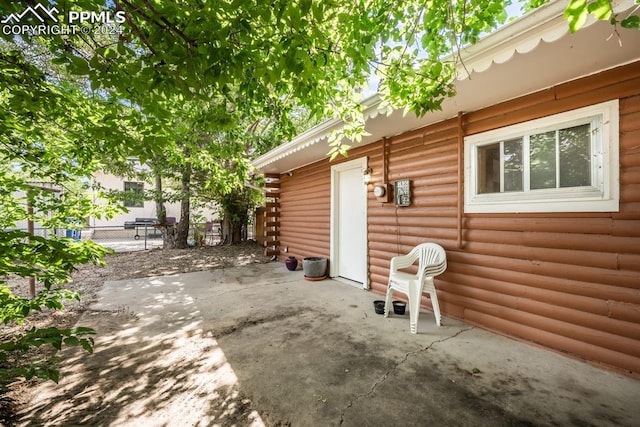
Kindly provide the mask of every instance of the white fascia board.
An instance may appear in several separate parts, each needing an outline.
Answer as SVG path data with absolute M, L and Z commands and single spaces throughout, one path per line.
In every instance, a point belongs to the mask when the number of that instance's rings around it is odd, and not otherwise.
M 489 35 L 474 45 L 463 47 L 460 53 L 461 62 L 457 67 L 457 77 L 460 81 L 466 79 L 474 72 L 482 72 L 488 69 L 494 64 L 501 64 L 509 60 L 517 53 L 523 54 L 532 51 L 542 42 L 552 43 L 570 32 L 567 20 L 563 16 L 567 3 L 563 0 L 557 0 L 546 4 L 530 12 L 526 15 L 502 27 Z M 618 0 L 613 2 L 614 13 L 625 11 L 634 6 L 634 0 Z M 581 30 L 599 21 L 589 15 Z
M 262 169 L 272 163 L 282 159 L 296 152 L 297 152 L 328 138 L 331 132 L 338 130 L 344 125 L 342 119 L 331 119 L 320 124 L 296 136 L 290 141 L 275 148 L 254 160 L 251 164 L 258 169 Z M 366 122 L 369 118 L 375 117 L 380 113 L 379 106 L 381 101 L 379 94 L 375 94 L 362 102 L 364 109 L 363 113 Z

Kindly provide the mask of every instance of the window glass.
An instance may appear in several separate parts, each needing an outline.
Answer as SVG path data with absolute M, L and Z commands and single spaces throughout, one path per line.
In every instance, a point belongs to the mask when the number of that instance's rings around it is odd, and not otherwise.
M 560 130 L 559 133 L 559 152 L 560 174 L 560 187 L 570 187 L 587 186 L 591 184 L 591 149 L 590 126 L 589 124 L 582 125 Z
M 529 149 L 530 159 L 530 189 L 535 189 L 556 188 L 556 131 L 551 131 L 530 136 L 530 145 Z
M 143 192 L 144 187 L 143 183 L 139 182 L 124 182 L 124 207 L 144 207 Z
M 523 184 L 523 142 L 521 137 L 516 139 L 508 140 L 503 143 L 504 151 L 504 192 L 520 191 L 524 191 Z
M 478 193 L 481 194 L 500 192 L 500 143 L 479 147 L 478 152 L 479 165 L 478 172 Z

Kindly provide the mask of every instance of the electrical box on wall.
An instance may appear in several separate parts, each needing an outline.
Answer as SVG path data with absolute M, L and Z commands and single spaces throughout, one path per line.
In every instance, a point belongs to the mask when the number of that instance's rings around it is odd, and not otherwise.
M 374 186 L 374 195 L 378 201 L 385 203 L 391 202 L 391 185 L 387 183 L 381 183 L 383 184 L 378 184 Z
M 394 204 L 397 206 L 409 206 L 411 203 L 411 180 L 406 179 L 395 181 L 393 186 L 394 198 Z

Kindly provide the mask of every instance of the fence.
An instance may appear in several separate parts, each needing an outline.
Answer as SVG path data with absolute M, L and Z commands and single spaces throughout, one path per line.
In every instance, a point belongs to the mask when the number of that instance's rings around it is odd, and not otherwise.
M 114 250 L 117 252 L 124 252 L 137 251 L 151 249 L 163 246 L 164 239 L 162 233 L 158 229 L 151 225 L 142 225 L 130 229 L 118 226 L 85 227 L 78 231 L 81 233 L 76 238 L 91 240 L 100 245 Z
M 164 237 L 160 229 L 150 224 L 131 227 L 113 226 L 89 227 L 84 227 L 79 238 L 84 239 L 89 239 L 102 246 L 110 248 L 118 252 L 124 252 L 145 250 L 159 247 L 163 247 Z M 206 230 L 201 230 L 202 239 L 201 243 L 205 245 L 214 245 L 220 243 L 220 237 L 219 230 L 213 228 Z M 189 233 L 188 241 L 191 246 L 196 246 L 196 244 L 192 227 Z
M 164 241 L 162 232 L 157 228 L 150 224 L 131 227 L 111 226 L 84 227 L 81 229 L 58 229 L 34 228 L 34 235 L 47 238 L 55 235 L 61 237 L 68 237 L 80 240 L 91 240 L 100 245 L 111 249 L 117 252 L 124 252 L 139 251 L 161 247 L 163 247 Z M 213 227 L 201 230 L 201 235 L 203 239 L 201 243 L 205 245 L 215 245 L 219 243 L 221 238 L 219 229 Z M 192 228 L 189 234 L 188 242 L 194 246 L 196 245 Z M 250 227 L 248 231 L 248 239 L 252 239 L 254 234 L 253 229 Z M 20 230 L 27 231 L 25 228 Z

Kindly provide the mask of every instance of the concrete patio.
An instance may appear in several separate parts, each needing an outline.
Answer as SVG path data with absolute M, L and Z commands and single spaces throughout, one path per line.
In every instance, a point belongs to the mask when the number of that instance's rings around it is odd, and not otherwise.
M 436 326 L 431 312 L 422 311 L 417 336 L 409 333 L 409 315 L 385 317 L 375 314 L 372 302 L 381 296 L 335 281 L 305 282 L 302 271 L 290 272 L 279 262 L 180 275 L 106 283 L 98 301 L 79 323 L 99 331 L 93 356 L 71 349 L 60 384 L 45 383 L 20 425 L 142 425 L 185 426 L 189 425 L 350 426 L 446 425 L 471 426 L 553 425 L 636 426 L 640 417 L 640 380 L 629 378 L 444 317 L 442 327 Z

